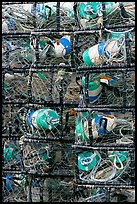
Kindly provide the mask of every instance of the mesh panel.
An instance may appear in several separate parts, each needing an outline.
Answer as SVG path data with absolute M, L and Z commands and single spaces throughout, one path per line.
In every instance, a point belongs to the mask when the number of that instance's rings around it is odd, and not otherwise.
M 135 2 L 2 2 L 2 9 L 2 198 L 3 202 L 135 202 L 135 197 L 135 83 Z

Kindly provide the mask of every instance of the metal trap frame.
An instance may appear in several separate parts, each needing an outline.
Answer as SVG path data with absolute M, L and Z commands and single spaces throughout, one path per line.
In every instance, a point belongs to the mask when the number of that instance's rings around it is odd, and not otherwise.
M 113 2 L 113 9 L 108 13 L 108 6 L 111 2 L 71 2 L 37 2 L 2 2 L 2 10 L 2 122 L 2 202 L 110 202 L 129 202 L 135 200 L 135 108 L 135 17 L 134 12 L 135 4 L 128 2 Z M 93 59 L 92 53 L 97 53 L 98 60 Z M 99 85 L 97 89 L 92 89 Z

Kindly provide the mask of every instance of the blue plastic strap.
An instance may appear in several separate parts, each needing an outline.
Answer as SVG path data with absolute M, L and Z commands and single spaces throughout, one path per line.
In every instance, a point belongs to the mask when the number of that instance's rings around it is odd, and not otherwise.
M 98 46 L 98 52 L 100 57 L 102 58 L 102 54 L 104 49 L 104 47 L 106 43 L 106 41 L 99 43 Z M 108 59 L 110 55 L 111 54 L 107 51 L 105 51 L 105 55 Z
M 69 40 L 65 38 L 61 38 L 60 41 L 60 43 L 64 46 L 66 50 L 66 54 L 69 54 L 70 52 L 70 41 Z
M 110 132 L 104 128 L 105 123 L 104 122 L 103 120 L 100 128 L 99 126 L 100 122 L 100 121 L 103 117 L 104 116 L 100 116 L 96 118 L 95 119 L 96 127 L 99 134 L 108 133 Z
M 89 100 L 92 101 L 96 100 L 99 96 L 100 94 L 96 96 L 89 96 Z
M 7 175 L 6 178 L 6 185 L 5 186 L 7 191 L 14 190 L 13 186 L 11 184 L 11 179 L 12 179 L 14 178 L 10 175 Z
M 28 112 L 28 114 L 27 121 L 28 125 L 32 125 L 32 116 L 35 111 L 31 111 L 33 112 Z

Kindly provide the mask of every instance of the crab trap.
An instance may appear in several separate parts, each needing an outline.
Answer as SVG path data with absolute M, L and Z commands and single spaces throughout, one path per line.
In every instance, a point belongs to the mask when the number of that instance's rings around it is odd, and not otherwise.
M 62 178 L 56 177 L 54 178 L 41 178 L 41 188 L 40 190 L 40 185 L 38 185 L 38 181 L 36 180 L 40 180 L 39 178 L 35 178 L 36 182 L 35 182 L 36 184 L 35 185 L 31 185 L 30 201 L 35 202 L 73 202 L 74 199 L 73 184 L 70 178 Z
M 2 177 L 3 191 L 3 202 L 73 202 L 74 198 L 73 181 L 72 183 L 71 177 L 69 177 L 65 178 L 56 176 L 57 175 L 50 177 L 44 177 L 38 176 L 34 174 L 28 175 L 30 174 L 25 174 L 21 172 L 14 173 L 10 172 L 4 172 Z
M 29 137 L 29 135 L 25 136 L 16 137 L 12 135 L 10 136 L 6 135 L 3 135 L 2 143 L 2 147 L 3 153 L 2 151 L 3 170 L 23 170 L 29 172 L 41 173 L 50 174 L 50 173 L 57 174 L 63 174 L 67 175 L 71 174 L 73 177 L 74 162 L 75 158 L 73 153 L 72 152 L 72 141 L 64 140 L 60 140 L 60 141 L 55 138 L 49 139 L 51 138 L 45 139 L 43 139 L 35 137 Z
M 42 2 L 38 3 L 34 2 L 14 2 L 16 3 L 8 2 L 3 4 L 2 11 L 3 15 L 2 16 L 2 31 L 17 30 L 24 30 L 28 31 L 36 28 L 39 29 L 55 29 L 55 28 L 59 29 L 59 25 L 61 30 L 68 29 L 77 29 L 93 28 L 97 27 L 102 28 L 103 24 L 110 26 L 117 25 L 115 26 L 124 25 L 135 25 L 135 2 Z
M 133 27 L 129 29 L 122 29 L 112 30 L 108 29 L 100 30 L 95 30 L 97 29 L 86 31 L 75 31 L 74 34 L 74 50 L 75 62 L 78 69 L 83 68 L 81 69 L 90 67 L 90 69 L 94 68 L 98 69 L 98 67 L 102 68 L 102 66 L 107 66 L 111 71 L 111 66 L 119 66 L 119 64 L 123 64 L 125 63 L 130 60 L 130 63 L 128 62 L 129 68 L 131 64 L 135 62 L 135 36 L 134 27 Z
M 3 15 L 2 16 L 2 30 L 5 31 L 12 31 L 21 30 L 28 31 L 36 29 L 47 30 L 54 30 L 58 29 L 65 30 L 63 29 L 69 30 L 73 30 L 76 26 L 76 22 L 74 8 L 74 2 L 38 2 L 40 3 L 35 2 L 31 2 L 25 3 L 27 2 L 20 2 L 22 3 L 17 2 L 17 4 L 15 3 L 8 4 L 4 4 L 2 8 Z
M 20 140 L 22 151 L 22 158 L 24 166 L 24 170 L 25 170 L 30 173 L 38 174 L 42 175 L 51 176 L 55 175 L 60 176 L 69 176 L 73 177 L 73 173 L 74 163 L 75 158 L 72 152 L 72 148 L 70 144 L 69 145 L 64 143 L 64 144 L 58 142 L 52 143 L 48 141 L 44 140 L 28 139 L 24 137 L 21 137 Z
M 64 108 L 51 103 L 50 105 L 38 104 L 4 104 L 2 107 L 2 113 L 3 111 L 2 120 L 2 134 L 4 138 L 8 138 L 17 139 L 24 135 L 26 138 L 31 139 L 37 139 L 51 141 L 60 141 L 68 143 L 73 143 L 75 140 L 74 132 L 75 130 L 76 112 L 72 109 L 65 107 Z
M 9 202 L 14 201 L 12 202 L 17 202 L 30 201 L 34 202 L 38 201 L 39 202 L 43 201 L 47 202 L 51 201 L 52 202 L 63 202 L 68 200 L 72 202 L 74 198 L 74 185 L 73 181 L 74 155 L 72 154 L 72 150 L 71 145 L 56 143 L 53 145 L 48 142 L 44 141 L 32 140 L 33 141 L 28 140 L 23 137 L 21 137 L 19 141 L 20 146 L 22 153 L 23 168 L 21 169 L 13 168 L 15 165 L 12 157 L 12 163 L 14 163 L 9 169 L 7 168 L 3 169 L 3 198 L 4 202 L 8 201 Z M 10 155 L 15 156 L 13 153 L 14 149 Z M 7 147 L 11 152 L 11 147 Z
M 53 85 L 58 78 L 58 73 L 42 71 L 31 71 L 19 70 L 19 72 L 15 72 L 11 71 L 3 73 L 3 100 L 6 101 L 10 101 L 18 103 L 24 102 L 25 103 L 29 101 L 30 99 L 33 103 L 36 102 L 47 102 L 51 101 L 55 103 L 59 103 L 60 101 L 60 83 L 56 83 L 55 87 Z M 38 91 L 41 90 L 40 92 Z
M 85 105 L 86 107 L 101 106 L 101 105 L 106 106 L 124 106 L 134 106 L 135 104 L 135 70 L 134 68 L 128 69 L 132 71 L 125 70 L 124 68 L 119 69 L 117 68 L 107 69 L 109 68 L 100 68 L 102 69 L 98 70 L 81 71 L 79 72 L 79 76 L 77 76 L 76 80 L 79 87 L 79 99 L 78 101 L 80 106 Z
M 33 173 L 32 174 L 48 176 L 60 176 L 73 177 L 74 160 L 75 160 L 74 154 L 72 153 L 72 149 L 71 144 L 62 143 L 58 142 L 53 143 L 49 141 L 37 139 L 28 139 L 23 136 L 19 138 L 21 139 L 15 140 L 11 139 L 3 138 L 3 171 L 23 171 L 29 174 Z
M 82 147 L 76 150 L 75 148 L 76 154 L 76 173 L 75 177 L 77 185 L 78 184 L 85 184 L 96 185 L 113 186 L 113 187 L 118 186 L 122 188 L 122 186 L 133 186 L 135 185 L 134 172 L 134 161 L 135 157 L 134 153 L 134 149 L 128 148 L 119 149 L 117 148 L 111 148 L 107 147 L 107 149 L 105 148 L 94 148 L 92 147 L 87 149 L 87 148 Z
M 123 24 L 125 26 L 130 25 L 134 25 L 135 23 L 135 2 L 75 2 L 74 6 L 75 18 L 79 29 L 90 29 L 99 28 L 101 29 L 104 25 L 109 27 L 118 26 L 122 27 Z
M 135 126 L 134 109 L 129 109 L 124 110 L 118 109 L 106 109 L 101 108 L 97 110 L 96 107 L 94 110 L 89 108 L 86 112 L 86 109 L 76 108 L 76 112 L 75 133 L 75 144 L 77 145 L 98 146 L 117 146 L 121 145 L 130 146 L 134 146 L 135 132 Z
M 18 170 L 23 170 L 24 166 L 23 164 L 22 153 L 20 145 L 18 140 L 16 139 L 3 138 L 2 141 L 2 169 L 5 170 L 11 170 L 9 169 Z
M 2 86 L 3 92 L 3 101 L 7 102 L 20 103 L 44 103 L 48 104 L 51 103 L 55 104 L 60 105 L 62 102 L 67 104 L 71 103 L 77 105 L 79 104 L 80 98 L 80 86 L 77 81 L 78 75 L 78 74 L 72 72 L 68 72 L 64 69 L 67 69 L 63 67 L 58 69 L 50 71 L 47 68 L 46 72 L 45 69 L 35 69 L 37 68 L 27 70 L 25 69 L 17 69 L 19 70 L 14 69 L 4 70 L 2 74 L 3 76 Z
M 3 115 L 4 119 L 3 126 L 3 134 L 7 134 L 15 136 L 30 135 L 35 138 L 35 137 L 40 138 L 38 137 L 48 138 L 52 137 L 57 138 L 59 138 L 61 133 L 60 114 L 61 109 L 56 107 L 46 107 L 42 105 L 38 107 L 39 106 L 22 106 L 18 107 L 15 105 L 11 106 L 7 105 L 5 105 L 3 109 L 3 112 L 5 109 L 5 113 Z M 11 113 L 9 116 L 9 112 Z M 12 124 L 11 122 L 12 119 Z
M 59 66 L 66 66 L 71 67 L 72 65 L 71 53 L 72 49 L 73 42 L 71 38 L 72 34 L 69 32 L 57 32 L 49 31 L 45 32 L 35 31 L 25 32 L 21 31 L 23 32 L 3 33 L 2 46 L 2 65 L 5 66 L 16 67 L 21 68 L 25 67 L 30 68 L 34 68 L 38 66 L 38 68 L 46 67 L 50 67 Z
M 91 107 L 94 105 L 102 105 L 100 104 L 111 106 L 109 105 L 126 106 L 135 106 L 135 71 L 134 67 L 125 70 L 125 68 L 120 69 L 120 68 L 105 69 L 85 71 L 79 71 L 79 73 L 67 72 L 63 68 L 58 71 L 44 71 L 44 69 L 22 70 L 16 70 L 3 71 L 3 100 L 9 102 L 11 101 L 15 103 L 28 102 L 37 103 L 47 103 L 51 102 L 58 105 L 62 103 L 61 100 L 65 104 L 70 104 L 81 105 L 81 103 L 85 103 L 87 107 Z
M 14 31 L 19 30 L 23 30 L 28 31 L 36 29 L 34 28 L 41 29 L 47 28 L 50 29 L 55 29 L 55 28 L 57 25 L 57 2 L 53 3 L 51 2 L 43 3 L 45 2 L 37 3 L 33 2 L 29 2 L 25 4 L 21 2 L 19 3 L 13 3 L 5 5 L 4 4 L 2 10 L 3 14 L 2 18 L 3 18 L 2 26 L 2 30 L 4 31 L 8 31 L 10 30 Z
M 89 186 L 90 185 L 77 185 L 75 192 L 76 197 L 76 201 L 79 202 L 134 202 L 135 198 L 135 190 L 131 188 L 125 188 L 121 189 L 117 187 L 118 188 L 110 188 L 101 187 L 97 187 L 93 185 Z
M 135 2 L 2 2 L 2 9 L 2 198 L 3 202 L 127 202 L 134 202 L 135 198 L 135 86 Z
M 2 201 L 5 202 L 27 202 L 28 195 L 30 182 L 30 178 L 28 176 L 21 172 L 3 171 L 2 176 Z M 27 191 L 28 189 L 28 193 Z

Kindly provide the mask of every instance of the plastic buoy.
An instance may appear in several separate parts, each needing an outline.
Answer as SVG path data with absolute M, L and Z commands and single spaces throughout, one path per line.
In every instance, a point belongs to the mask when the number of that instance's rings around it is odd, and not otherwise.
M 11 160 L 14 159 L 15 155 L 15 152 L 16 146 L 15 146 L 11 144 L 7 145 L 3 148 L 3 153 L 4 161 L 6 161 L 6 162 Z
M 78 16 L 84 19 L 93 19 L 100 15 L 102 15 L 102 10 L 103 12 L 102 6 L 102 2 L 81 2 L 83 3 L 78 3 Z M 118 6 L 119 5 L 114 2 L 105 2 L 106 4 L 105 3 L 106 9 L 106 13 L 107 15 L 111 13 L 114 9 L 118 7 Z
M 118 119 L 114 116 L 110 114 L 112 113 L 106 112 L 108 113 L 104 113 L 101 115 L 97 115 L 99 114 L 93 113 L 91 114 L 92 122 L 92 134 L 94 139 L 99 137 L 101 135 L 110 133 L 116 126 L 117 124 Z M 76 122 L 75 134 L 78 141 L 78 142 L 82 143 L 83 142 L 89 143 L 90 142 L 89 135 L 88 118 L 88 113 L 86 112 L 79 112 L 81 113 L 77 113 Z
M 109 159 L 113 162 L 114 167 L 119 170 L 123 170 L 124 166 L 123 161 L 124 163 L 127 159 L 129 155 L 130 154 L 126 151 L 108 151 L 108 155 Z
M 108 151 L 108 154 L 111 161 L 114 161 L 115 157 L 116 159 L 116 163 L 119 164 L 120 162 L 124 162 L 127 158 L 128 156 L 128 152 L 126 151 Z
M 48 129 L 50 130 L 55 128 L 59 123 L 59 116 L 56 111 L 49 109 L 38 109 L 40 110 L 28 112 L 27 121 L 28 125 L 33 125 L 35 128 L 40 129 Z
M 2 31 L 8 31 L 9 30 L 8 27 L 8 23 L 5 21 L 3 21 L 2 24 Z
M 100 83 L 100 77 L 97 77 L 94 79 L 91 74 L 89 77 L 88 87 L 88 91 L 89 101 L 93 103 L 98 100 L 101 94 L 102 89 L 102 85 Z M 85 76 L 83 76 L 82 79 L 82 84 L 84 88 L 85 86 Z
M 99 135 L 106 134 L 110 133 L 116 126 L 117 125 L 116 121 L 116 117 L 112 115 L 102 114 L 104 115 L 98 115 L 98 117 L 94 117 L 92 120 L 92 132 L 93 138 L 97 138 Z
M 82 153 L 78 154 L 78 166 L 79 170 L 85 171 L 89 171 L 93 169 L 93 167 L 94 167 L 96 166 L 98 161 L 99 161 L 99 156 L 95 153 L 97 152 L 85 152 L 87 153 Z
M 14 80 L 15 79 L 15 75 L 7 73 L 6 72 L 5 77 L 6 79 L 10 80 Z
M 110 39 L 110 42 L 105 41 L 95 45 L 90 48 L 86 49 L 83 54 L 83 60 L 85 64 L 85 65 L 89 66 L 93 66 L 98 65 L 103 63 L 103 56 L 104 56 L 108 59 L 110 58 L 110 54 L 111 55 L 115 56 L 119 51 L 119 48 L 117 44 L 117 40 L 116 39 L 112 39 L 111 41 Z
M 122 36 L 125 37 L 125 32 L 112 32 L 108 35 L 108 39 L 116 39 Z M 133 39 L 132 35 L 129 31 L 128 33 L 128 37 L 131 41 Z
M 55 55 L 55 56 L 59 58 L 60 57 L 62 57 L 70 53 L 70 36 L 67 35 L 63 37 L 59 40 L 56 40 L 56 43 L 54 43 Z

